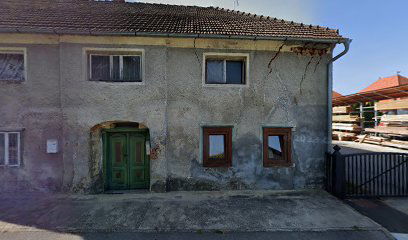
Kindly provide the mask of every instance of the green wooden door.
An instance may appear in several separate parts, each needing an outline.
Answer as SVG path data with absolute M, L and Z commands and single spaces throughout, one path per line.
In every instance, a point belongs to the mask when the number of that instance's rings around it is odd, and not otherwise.
M 135 189 L 148 188 L 150 180 L 149 177 L 149 160 L 146 154 L 146 138 L 145 134 L 136 132 L 124 132 L 122 133 L 108 133 L 106 141 L 107 141 L 106 161 L 106 171 L 107 189 L 112 190 Z
M 145 137 L 141 134 L 137 133 L 129 133 L 129 147 L 130 151 L 129 158 L 129 188 L 133 189 L 142 188 L 149 188 L 149 165 L 148 160 L 146 154 L 146 141 Z

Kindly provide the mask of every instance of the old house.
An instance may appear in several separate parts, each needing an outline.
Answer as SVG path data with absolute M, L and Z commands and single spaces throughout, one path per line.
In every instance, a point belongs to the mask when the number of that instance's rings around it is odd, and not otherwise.
M 97 192 L 109 190 L 145 188 L 154 191 L 239 189 L 297 189 L 322 186 L 324 172 L 324 160 L 330 139 L 331 97 L 331 63 L 347 51 L 349 42 L 335 30 L 220 8 L 85 0 L 34 0 L 28 3 L 22 0 L 2 0 L 0 7 L 0 190 L 23 190 Z M 339 42 L 347 49 L 335 58 L 332 51 Z

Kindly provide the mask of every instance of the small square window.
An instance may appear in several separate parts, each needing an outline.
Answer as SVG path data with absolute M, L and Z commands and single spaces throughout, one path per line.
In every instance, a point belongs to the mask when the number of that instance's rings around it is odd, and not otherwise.
M 20 164 L 21 147 L 20 144 L 20 133 L 18 132 L 0 132 L 0 166 L 19 166 Z
M 263 167 L 284 166 L 292 166 L 291 155 L 291 128 L 263 128 Z
M 231 167 L 232 147 L 232 127 L 204 127 L 203 130 L 203 138 L 204 136 L 203 143 L 203 167 Z
M 89 54 L 90 77 L 89 75 L 90 80 L 97 81 L 120 82 L 142 82 L 142 70 L 141 55 L 121 55 L 113 54 L 95 53 Z
M 231 84 L 242 85 L 246 84 L 246 75 L 245 71 L 246 61 L 246 57 L 224 57 L 216 56 L 212 57 L 210 56 L 205 58 L 205 84 Z
M 25 79 L 24 53 L 21 51 L 1 51 L 0 49 L 0 81 L 24 81 Z

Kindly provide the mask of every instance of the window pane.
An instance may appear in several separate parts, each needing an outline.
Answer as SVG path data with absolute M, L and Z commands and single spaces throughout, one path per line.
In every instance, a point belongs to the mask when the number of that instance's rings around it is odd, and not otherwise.
M 92 80 L 101 80 L 103 81 L 110 80 L 110 57 L 106 56 L 92 55 L 91 58 L 92 65 L 91 68 L 91 74 Z
M 113 56 L 113 63 L 112 76 L 112 80 L 115 81 L 120 81 L 120 62 L 119 58 L 121 57 L 117 56 Z
M 268 136 L 268 158 L 271 159 L 278 160 L 282 160 L 283 158 L 283 150 L 282 152 L 283 146 L 283 136 Z
M 16 133 L 9 133 L 9 144 L 8 148 L 9 158 L 8 164 L 11 165 L 17 165 L 18 163 L 18 134 Z
M 209 138 L 209 158 L 223 159 L 225 156 L 225 136 L 223 135 L 210 135 Z
M 8 54 L 0 53 L 0 80 L 18 80 L 20 81 L 25 80 L 24 77 L 24 55 L 22 54 Z
M 5 163 L 5 135 L 4 133 L 0 133 L 0 165 L 4 165 Z
M 225 83 L 224 74 L 224 61 L 214 60 L 208 60 L 206 66 L 206 83 L 211 84 L 216 84 Z
M 229 84 L 244 84 L 243 79 L 243 65 L 244 65 L 242 61 L 227 61 L 226 66 L 227 69 L 226 74 L 226 82 Z
M 123 59 L 123 80 L 126 81 L 133 81 L 140 82 L 141 80 L 140 61 L 140 56 L 124 56 Z

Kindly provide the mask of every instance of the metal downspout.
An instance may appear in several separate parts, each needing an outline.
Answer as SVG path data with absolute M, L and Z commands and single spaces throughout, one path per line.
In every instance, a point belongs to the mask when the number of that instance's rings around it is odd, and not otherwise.
M 336 56 L 329 60 L 328 65 L 327 73 L 328 75 L 328 97 L 327 101 L 328 111 L 327 121 L 328 127 L 328 132 L 327 137 L 328 135 L 327 144 L 327 151 L 331 153 L 332 147 L 332 101 L 333 81 L 333 62 L 343 56 L 349 51 L 349 47 L 352 40 L 350 39 L 345 39 L 342 43 L 344 46 L 344 50 Z

